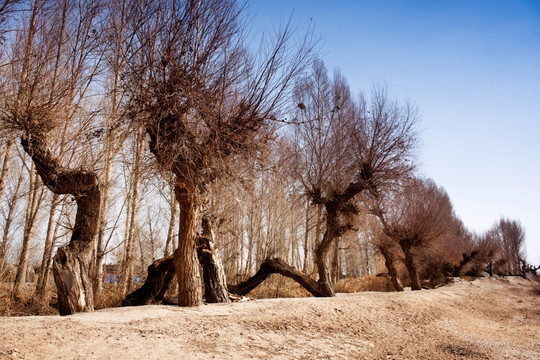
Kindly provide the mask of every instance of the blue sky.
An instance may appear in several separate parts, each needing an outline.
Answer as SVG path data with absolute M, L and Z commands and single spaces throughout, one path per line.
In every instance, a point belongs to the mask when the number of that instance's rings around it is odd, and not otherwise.
M 390 1 L 380 0 L 362 1 L 253 0 L 249 2 L 249 12 L 254 14 L 254 30 L 269 29 L 292 16 L 301 31 L 312 23 L 322 39 L 321 56 L 331 70 L 339 66 L 354 91 L 369 90 L 374 83 L 385 83 L 391 95 L 400 99 L 408 99 L 417 105 L 421 117 L 422 141 L 420 153 L 421 171 L 447 189 L 458 214 L 471 230 L 480 232 L 490 227 L 501 215 L 521 221 L 527 231 L 528 261 L 540 265 L 540 0 L 518 0 Z

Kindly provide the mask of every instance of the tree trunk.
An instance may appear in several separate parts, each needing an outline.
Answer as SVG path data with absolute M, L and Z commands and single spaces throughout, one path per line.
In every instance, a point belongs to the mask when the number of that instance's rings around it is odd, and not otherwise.
M 171 192 L 170 207 L 171 205 L 171 212 L 168 231 L 166 243 L 164 252 L 164 256 L 167 257 L 174 252 L 175 248 L 175 243 L 173 240 L 175 236 L 175 230 L 177 214 L 177 204 L 175 196 L 174 187 L 172 187 Z
M 0 174 L 0 204 L 2 204 L 4 193 L 5 186 L 9 169 L 11 162 L 12 149 L 14 143 L 13 139 L 9 138 L 4 149 L 4 157 Z
M 174 258 L 172 255 L 167 257 L 157 260 L 148 267 L 148 272 L 147 279 L 142 287 L 127 295 L 123 301 L 121 306 L 130 306 L 147 305 L 162 300 L 165 293 L 173 279 L 175 274 L 174 263 Z
M 309 222 L 310 218 L 309 215 L 310 205 L 308 201 L 306 201 L 305 214 L 305 219 L 304 246 L 303 273 L 307 273 L 308 269 L 309 249 Z
M 103 197 L 100 206 L 100 214 L 99 225 L 97 235 L 97 242 L 94 256 L 93 267 L 93 288 L 95 301 L 99 302 L 101 298 L 103 289 L 102 282 L 102 271 L 103 261 L 105 254 L 105 235 L 107 224 L 107 219 L 110 194 L 110 185 L 111 177 L 112 159 L 111 140 L 112 134 L 108 133 L 106 141 L 106 149 L 105 172 L 103 182 L 103 187 L 102 191 Z
M 229 295 L 228 295 L 226 278 L 220 257 L 215 247 L 214 238 L 214 233 L 212 228 L 211 219 L 207 216 L 203 216 L 202 223 L 203 233 L 197 239 L 197 250 L 199 262 L 202 266 L 205 291 L 204 296 L 206 303 L 224 303 L 229 302 Z
M 421 290 L 418 272 L 411 252 L 411 247 L 406 244 L 401 244 L 401 246 L 405 256 L 404 262 L 406 267 L 407 268 L 411 283 L 411 290 Z
M 28 263 L 28 252 L 32 238 L 32 230 L 34 226 L 37 214 L 42 199 L 43 189 L 41 189 L 41 194 L 38 194 L 40 187 L 38 174 L 33 172 L 33 167 L 31 167 L 30 174 L 31 179 L 30 184 L 25 223 L 23 234 L 22 250 L 19 259 L 16 276 L 15 277 L 13 293 L 13 298 L 17 300 L 19 299 L 23 284 L 26 282 L 26 275 Z
M 319 279 L 318 281 L 320 290 L 323 295 L 329 297 L 334 296 L 334 292 L 328 268 L 327 261 L 328 253 L 331 245 L 337 238 L 337 226 L 338 228 L 337 212 L 327 207 L 326 230 L 322 240 L 318 245 L 315 253 L 316 259 L 315 259 L 318 270 Z
M 89 277 L 85 259 L 80 257 L 80 251 L 69 246 L 59 248 L 53 260 L 53 271 L 54 279 L 58 289 L 58 302 L 60 315 L 69 315 L 78 312 L 89 312 L 93 311 L 93 291 Z
M 340 270 L 339 267 L 339 252 L 340 240 L 338 237 L 334 242 L 333 250 L 331 267 L 332 271 L 332 283 L 334 287 L 338 280 L 339 281 Z
M 53 260 L 53 253 L 54 247 L 57 237 L 58 230 L 60 226 L 60 217 L 64 210 L 66 203 L 66 197 L 62 201 L 62 205 L 60 211 L 60 215 L 57 219 L 52 236 L 52 241 L 51 246 L 48 250 L 46 258 L 46 262 L 43 275 L 42 286 L 40 297 L 43 298 L 46 292 L 46 287 L 48 282 L 49 276 L 50 271 Z
M 230 302 L 225 275 L 221 261 L 214 244 L 214 236 L 211 221 L 207 216 L 203 216 L 202 227 L 204 232 L 197 239 L 197 256 L 202 266 L 205 290 L 204 298 L 207 303 L 219 303 Z M 148 274 L 147 279 L 142 287 L 127 295 L 123 302 L 123 306 L 128 306 L 145 305 L 164 300 L 164 295 L 168 288 L 175 274 L 174 261 L 174 255 L 154 261 L 148 268 Z
M 47 272 L 45 268 L 49 266 L 49 256 L 52 252 L 53 242 L 53 231 L 56 214 L 57 207 L 59 203 L 59 194 L 53 194 L 47 227 L 44 249 L 36 287 L 36 295 L 40 298 L 44 296 L 47 280 L 45 276 Z
M 9 232 L 11 228 L 12 223 L 14 219 L 14 214 L 19 197 L 19 193 L 23 178 L 23 172 L 21 171 L 18 178 L 17 183 L 15 188 L 11 199 L 8 203 L 8 211 L 6 219 L 4 225 L 2 240 L 0 244 L 0 273 L 2 273 L 5 265 L 7 248 Z
M 290 278 L 297 282 L 313 295 L 317 297 L 327 297 L 326 293 L 322 292 L 320 288 L 320 283 L 318 283 L 305 274 L 290 266 L 277 257 L 272 259 L 266 259 L 261 265 L 256 274 L 244 281 L 236 285 L 229 285 L 228 289 L 232 293 L 243 296 L 247 294 L 259 285 L 271 275 L 277 273 Z
M 131 292 L 133 285 L 133 269 L 134 257 L 133 259 L 134 244 L 135 230 L 137 226 L 137 219 L 139 207 L 138 205 L 139 191 L 139 187 L 141 180 L 141 173 L 144 139 L 144 133 L 143 129 L 139 129 L 136 139 L 135 160 L 135 164 L 134 164 L 132 184 L 130 193 L 132 198 L 131 202 L 131 210 L 129 220 L 129 224 L 125 246 L 125 250 L 124 265 L 122 271 L 122 281 L 121 285 L 123 290 L 123 294 Z
M 390 279 L 395 291 L 404 291 L 403 286 L 398 276 L 393 256 L 388 247 L 381 243 L 378 247 L 381 253 L 385 260 L 385 265 L 387 269 Z
M 36 165 L 36 169 L 44 184 L 52 191 L 57 194 L 72 194 L 77 202 L 77 211 L 71 239 L 68 245 L 58 250 L 53 263 L 53 274 L 58 291 L 59 315 L 67 315 L 82 311 L 92 311 L 94 305 L 92 288 L 89 281 L 87 265 L 98 225 L 101 194 L 97 176 L 94 172 L 82 170 L 71 170 L 63 168 L 47 149 L 45 139 L 36 134 L 27 134 L 21 138 L 21 143 L 25 151 L 29 154 Z
M 177 184 L 175 187 L 176 198 L 179 202 L 180 206 L 179 239 L 178 247 L 174 254 L 174 262 L 178 283 L 179 296 L 178 297 L 178 304 L 181 306 L 197 306 L 201 305 L 203 301 L 202 296 L 201 282 L 198 257 L 197 258 L 196 243 L 197 235 L 196 233 L 199 222 L 199 210 L 196 198 L 196 189 L 188 189 Z

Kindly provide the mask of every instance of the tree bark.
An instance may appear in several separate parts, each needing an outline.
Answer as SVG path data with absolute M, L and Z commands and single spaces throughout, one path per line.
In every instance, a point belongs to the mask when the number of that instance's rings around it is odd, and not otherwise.
M 53 192 L 57 194 L 72 194 L 77 202 L 77 211 L 71 239 L 68 245 L 58 249 L 57 253 L 53 260 L 53 274 L 58 291 L 59 315 L 67 315 L 83 311 L 92 311 L 94 306 L 93 297 L 93 291 L 89 280 L 87 266 L 98 224 L 101 194 L 98 179 L 94 172 L 83 170 L 70 170 L 62 167 L 46 147 L 45 139 L 37 134 L 27 134 L 20 139 L 23 149 L 29 154 L 36 165 L 36 169 L 44 184 Z
M 178 249 L 174 253 L 174 262 L 179 288 L 178 305 L 183 306 L 197 306 L 201 305 L 203 301 L 199 265 L 196 248 L 197 230 L 199 215 L 199 210 L 196 199 L 195 189 L 189 189 L 178 183 L 175 187 L 176 198 L 179 202 L 180 206 L 179 237 Z
M 332 206 L 327 205 L 326 208 L 327 212 L 326 223 L 326 230 L 321 241 L 318 245 L 315 253 L 316 257 L 315 261 L 318 269 L 319 280 L 318 281 L 320 290 L 323 296 L 334 297 L 334 292 L 327 264 L 328 253 L 331 245 L 338 238 L 337 230 L 338 224 L 337 211 L 334 210 Z
M 229 302 L 229 295 L 228 295 L 226 278 L 220 257 L 215 247 L 214 238 L 214 233 L 212 227 L 211 221 L 208 216 L 203 216 L 202 223 L 203 232 L 197 239 L 197 248 L 198 258 L 203 270 L 203 276 L 205 292 L 204 296 L 206 303 L 224 303 Z
M 340 226 L 338 218 L 338 204 L 334 202 L 329 202 L 325 204 L 327 214 L 326 219 L 326 230 L 322 239 L 315 252 L 315 262 L 317 266 L 319 278 L 317 283 L 307 275 L 290 266 L 278 258 L 270 259 L 266 259 L 261 265 L 256 274 L 240 284 L 229 286 L 229 291 L 241 295 L 247 294 L 273 273 L 279 273 L 294 280 L 316 297 L 331 297 L 335 295 L 327 263 L 328 253 L 331 246 L 342 233 L 346 231 L 347 227 Z
M 163 299 L 165 293 L 173 279 L 175 274 L 174 261 L 173 255 L 157 260 L 148 267 L 148 272 L 147 279 L 142 287 L 127 295 L 123 301 L 121 306 L 133 306 L 153 304 Z
M 53 275 L 58 291 L 58 302 L 60 315 L 69 315 L 78 312 L 89 312 L 93 311 L 93 291 L 88 274 L 88 270 L 84 260 L 80 255 L 80 251 L 69 246 L 59 248 L 54 258 L 53 267 Z
M 404 253 L 405 257 L 404 262 L 408 272 L 410 278 L 411 284 L 411 290 L 421 290 L 418 272 L 415 264 L 413 256 L 411 252 L 411 247 L 406 244 L 400 244 Z

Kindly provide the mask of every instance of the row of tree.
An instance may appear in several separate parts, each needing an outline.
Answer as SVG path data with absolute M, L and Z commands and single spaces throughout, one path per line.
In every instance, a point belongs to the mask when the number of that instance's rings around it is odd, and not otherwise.
M 420 290 L 420 280 L 459 273 L 468 266 L 506 274 L 524 273 L 524 230 L 518 222 L 503 219 L 483 236 L 472 236 L 455 215 L 448 195 L 432 181 L 420 178 L 414 166 L 418 140 L 416 108 L 390 99 L 385 89 L 375 89 L 368 94 L 353 94 L 344 76 L 337 72 L 331 77 L 322 61 L 316 59 L 317 46 L 311 32 L 298 38 L 287 24 L 262 39 L 257 51 L 253 51 L 246 30 L 246 9 L 232 0 L 169 0 L 145 1 L 123 0 L 4 0 L 0 3 L 1 75 L 2 172 L 0 176 L 0 200 L 4 210 L 0 263 L 5 273 L 10 257 L 18 264 L 13 295 L 18 297 L 33 247 L 41 254 L 36 293 L 42 297 L 52 267 L 61 315 L 94 309 L 94 298 L 102 298 L 102 266 L 106 260 L 120 263 L 125 304 L 149 303 L 162 297 L 174 277 L 178 280 L 178 305 L 191 306 L 207 302 L 229 302 L 228 291 L 245 295 L 274 272 L 293 278 L 315 296 L 333 296 L 333 286 L 340 277 L 375 273 L 377 253 L 382 257 L 395 290 L 402 290 L 397 265 L 404 262 L 412 288 Z M 151 263 L 145 286 L 133 292 L 132 277 Z M 39 239 L 37 229 L 43 229 L 44 237 Z

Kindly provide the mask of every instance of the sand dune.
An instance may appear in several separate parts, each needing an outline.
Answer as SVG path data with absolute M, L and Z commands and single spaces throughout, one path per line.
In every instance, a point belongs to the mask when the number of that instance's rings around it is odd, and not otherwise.
M 540 296 L 532 293 L 532 282 L 517 278 L 481 279 L 470 282 L 463 280 L 438 289 L 415 292 L 341 294 L 334 298 L 270 299 L 187 308 L 171 306 L 151 306 L 109 309 L 71 316 L 0 318 L 0 359 L 316 359 L 540 359 Z

